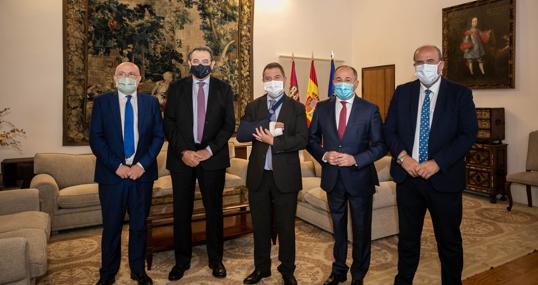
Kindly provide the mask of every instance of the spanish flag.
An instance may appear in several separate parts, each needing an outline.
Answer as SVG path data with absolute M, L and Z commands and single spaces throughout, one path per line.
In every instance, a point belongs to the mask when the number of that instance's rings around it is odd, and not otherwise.
M 313 115 L 316 105 L 319 100 L 319 96 L 317 78 L 315 68 L 314 61 L 312 58 L 310 70 L 310 75 L 307 90 L 307 94 L 305 103 L 307 122 L 308 127 L 312 119 Z
M 289 97 L 290 97 L 298 102 L 300 102 L 299 92 L 296 74 L 294 58 L 292 56 L 292 62 L 291 71 L 290 82 Z

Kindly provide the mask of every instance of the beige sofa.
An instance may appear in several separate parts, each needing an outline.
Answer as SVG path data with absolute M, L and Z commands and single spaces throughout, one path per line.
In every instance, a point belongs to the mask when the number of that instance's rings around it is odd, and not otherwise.
M 98 185 L 93 182 L 96 157 L 92 154 L 37 153 L 34 158 L 34 171 L 36 175 L 31 182 L 31 187 L 39 189 L 39 196 L 41 204 L 41 210 L 49 214 L 51 218 L 53 231 L 76 228 L 101 224 L 102 220 L 98 192 Z M 167 150 L 166 143 L 157 157 L 159 179 L 154 184 L 153 199 L 162 205 L 164 200 L 171 201 L 172 187 L 170 175 L 165 166 Z M 235 158 L 234 146 L 231 142 L 229 146 L 231 161 L 231 167 L 227 168 L 225 188 L 231 189 L 235 186 L 245 184 L 247 161 L 243 159 Z M 227 203 L 226 196 L 233 191 L 223 193 Z M 201 207 L 201 203 L 197 202 L 194 207 Z M 201 196 L 197 190 L 196 197 Z
M 45 213 L 39 211 L 39 193 L 37 189 L 20 189 L 14 190 L 0 191 L 0 284 L 34 284 L 36 278 L 45 274 L 47 270 L 47 243 L 50 236 L 50 217 Z
M 326 192 L 320 188 L 321 166 L 306 151 L 300 156 L 304 156 L 302 164 L 303 188 L 298 197 L 297 216 L 298 217 L 327 231 L 332 233 L 332 223 L 328 207 Z M 398 234 L 398 218 L 396 200 L 396 185 L 392 180 L 390 176 L 390 157 L 385 157 L 375 162 L 375 164 L 380 182 L 380 186 L 376 186 L 376 192 L 373 198 L 372 229 L 372 240 Z M 352 241 L 351 226 L 351 221 L 348 217 L 348 239 Z

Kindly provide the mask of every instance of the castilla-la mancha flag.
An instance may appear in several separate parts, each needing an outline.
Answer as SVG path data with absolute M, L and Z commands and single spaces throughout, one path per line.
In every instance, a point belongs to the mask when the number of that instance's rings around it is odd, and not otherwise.
M 290 78 L 290 82 L 289 97 L 290 97 L 298 102 L 300 102 L 299 92 L 296 74 L 294 58 L 292 58 L 291 74 Z
M 309 80 L 307 90 L 307 94 L 305 104 L 306 113 L 307 121 L 307 125 L 309 126 L 312 119 L 313 115 L 316 105 L 319 100 L 319 96 L 317 78 L 315 69 L 314 60 L 312 59 L 311 63 Z

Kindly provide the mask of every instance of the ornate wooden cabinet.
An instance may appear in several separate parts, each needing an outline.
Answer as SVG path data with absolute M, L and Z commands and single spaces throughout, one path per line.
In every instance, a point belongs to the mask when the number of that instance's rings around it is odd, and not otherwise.
M 487 144 L 477 143 L 472 146 L 465 159 L 466 171 L 466 191 L 488 194 L 492 203 L 496 203 L 496 194 L 502 194 L 503 200 L 505 195 L 504 187 L 506 179 L 507 167 L 507 144 Z
M 477 135 L 477 142 L 484 143 L 500 142 L 505 139 L 505 112 L 504 108 L 476 108 L 476 111 L 479 129 Z

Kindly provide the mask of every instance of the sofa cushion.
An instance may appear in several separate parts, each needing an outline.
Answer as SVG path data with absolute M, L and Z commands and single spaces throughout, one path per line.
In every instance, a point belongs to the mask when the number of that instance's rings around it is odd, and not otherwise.
M 383 182 L 380 182 L 380 186 L 376 186 L 376 192 L 373 197 L 373 209 L 384 208 L 384 207 L 395 206 L 397 202 L 396 201 L 396 184 L 391 181 L 387 181 Z
M 7 215 L 0 215 L 0 233 L 11 231 L 23 228 L 32 229 L 40 229 L 45 231 L 48 237 L 50 234 L 50 221 L 49 216 L 46 212 L 32 211 L 25 211 L 21 212 Z
M 34 158 L 34 170 L 35 174 L 48 174 L 52 176 L 58 184 L 60 189 L 75 185 L 92 183 L 94 180 L 94 174 L 96 159 L 93 154 L 71 154 L 49 153 L 37 153 Z
M 31 277 L 34 278 L 42 275 L 46 273 L 47 269 L 47 241 L 48 237 L 44 230 L 38 229 L 20 229 L 16 230 L 3 233 L 0 233 L 0 239 L 5 238 L 20 237 L 25 238 L 28 242 L 29 247 L 30 267 Z
M 303 198 L 304 202 L 305 202 L 316 208 L 324 211 L 329 212 L 329 211 L 326 192 L 319 187 L 315 187 L 317 188 L 312 188 L 308 190 L 302 191 L 300 192 L 303 192 Z
M 375 166 L 376 168 L 379 181 L 392 181 L 392 178 L 390 174 L 390 169 L 391 157 L 389 156 L 385 156 L 375 162 Z
M 98 188 L 98 183 L 93 183 L 89 184 L 83 184 L 69 187 L 59 190 L 58 204 L 60 208 L 77 208 L 93 206 L 100 205 L 99 199 Z
M 167 150 L 166 146 L 163 146 L 156 159 L 157 163 L 158 173 L 158 177 L 162 177 L 170 174 L 169 170 L 167 169 L 166 168 Z
M 315 164 L 311 161 L 304 161 L 300 163 L 301 167 L 301 171 L 302 177 L 315 177 L 316 175 L 314 165 Z
M 304 192 L 305 194 L 308 190 L 320 187 L 320 183 L 321 179 L 318 177 L 303 177 L 302 180 L 302 187 L 303 185 L 302 191 L 299 192 L 298 199 L 300 201 L 304 201 Z
M 173 193 L 172 183 L 171 176 L 167 175 L 168 176 L 163 176 L 158 178 L 154 183 L 153 188 L 153 192 L 152 197 L 154 198 L 168 196 L 172 195 Z M 230 188 L 234 187 L 241 186 L 242 182 L 241 178 L 239 176 L 227 173 L 225 175 L 225 188 Z
M 6 238 L 0 239 L 0 249 L 2 249 L 2 258 L 0 258 L 0 282 L 3 284 L 30 284 L 30 269 L 28 247 L 29 247 L 28 242 L 25 238 L 19 237 L 14 237 L 10 238 Z

